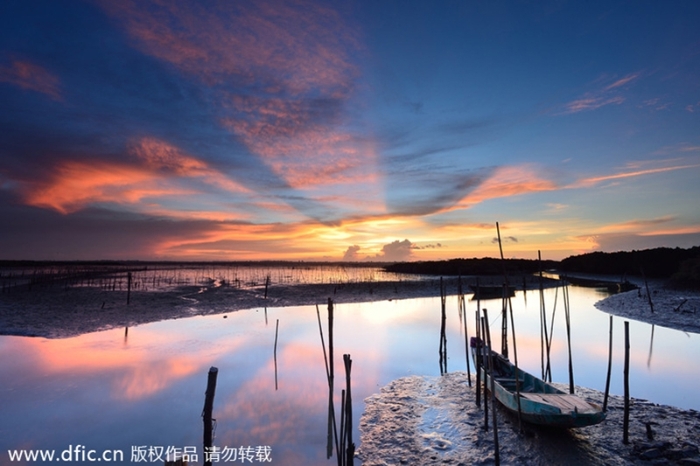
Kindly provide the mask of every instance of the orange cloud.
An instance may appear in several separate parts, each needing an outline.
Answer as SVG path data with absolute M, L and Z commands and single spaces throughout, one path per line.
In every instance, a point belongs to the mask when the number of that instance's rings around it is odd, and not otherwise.
M 526 166 L 507 166 L 496 169 L 492 176 L 485 181 L 475 190 L 460 201 L 455 208 L 467 208 L 487 200 L 502 197 L 508 197 L 521 195 L 536 192 L 557 190 L 560 187 L 552 181 L 541 178 L 533 168 Z
M 650 219 L 634 220 L 615 224 L 605 225 L 598 230 L 599 233 L 612 233 L 636 231 L 657 225 L 672 222 L 676 218 L 671 216 Z
M 152 174 L 140 168 L 117 163 L 88 163 L 73 161 L 62 161 L 53 171 L 53 176 L 48 182 L 32 188 L 25 196 L 25 202 L 30 205 L 38 207 L 50 208 L 65 214 L 79 210 L 88 204 L 102 202 L 135 203 L 146 197 L 184 194 L 188 191 L 178 191 L 168 188 L 158 188 L 152 184 L 153 178 Z
M 143 138 L 134 145 L 131 150 L 142 163 L 138 165 L 113 162 L 86 162 L 67 160 L 59 162 L 52 172 L 52 176 L 46 181 L 30 185 L 25 191 L 25 202 L 30 205 L 53 209 L 64 214 L 76 211 L 90 204 L 107 202 L 135 204 L 146 198 L 187 195 L 196 192 L 190 188 L 177 187 L 177 180 L 200 178 L 226 191 L 239 193 L 248 191 L 247 189 L 229 179 L 223 174 L 211 168 L 203 161 L 187 155 L 168 143 L 151 138 Z
M 0 66 L 0 82 L 6 82 L 24 89 L 42 93 L 57 101 L 62 100 L 60 92 L 59 79 L 44 68 L 28 61 L 15 60 L 8 66 Z

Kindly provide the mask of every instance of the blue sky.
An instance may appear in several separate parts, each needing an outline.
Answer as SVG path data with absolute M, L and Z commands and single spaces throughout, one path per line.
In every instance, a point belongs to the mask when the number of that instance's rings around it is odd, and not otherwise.
M 700 34 L 696 26 L 700 5 L 696 2 L 324 2 L 6 1 L 0 9 L 0 213 L 8 220 L 0 231 L 1 259 L 413 260 L 494 255 L 495 222 L 502 224 L 508 256 L 560 258 L 594 250 L 625 250 L 661 246 L 700 245 L 700 183 Z

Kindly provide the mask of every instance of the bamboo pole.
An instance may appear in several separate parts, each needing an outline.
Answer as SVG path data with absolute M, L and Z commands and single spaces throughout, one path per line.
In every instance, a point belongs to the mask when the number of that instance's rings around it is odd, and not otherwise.
M 625 337 L 625 347 L 624 370 L 624 406 L 623 429 L 623 444 L 629 444 L 629 409 L 630 405 L 629 394 L 629 358 L 630 354 L 629 331 L 629 321 L 624 321 Z
M 486 378 L 487 373 L 487 369 L 483 369 L 484 373 L 483 391 L 484 403 L 484 430 L 488 431 L 488 400 L 487 396 L 488 384 Z M 486 321 L 486 317 L 481 317 L 482 334 L 485 340 L 486 337 L 486 328 L 488 325 L 488 321 Z M 481 348 L 480 346 L 479 357 L 481 360 L 483 357 L 483 351 L 490 351 L 490 348 L 487 346 L 485 341 L 481 343 L 483 344 Z M 484 308 L 484 312 L 486 315 L 487 310 Z M 484 361 L 482 361 L 482 366 L 483 368 Z
M 441 329 L 440 334 L 439 357 L 440 371 L 442 376 L 447 373 L 447 354 L 446 347 L 447 343 L 446 338 L 446 291 L 444 285 L 443 279 L 441 276 L 440 281 L 441 307 Z
M 504 281 L 502 288 L 502 309 L 501 344 L 501 354 L 506 358 L 508 358 L 508 310 L 507 301 L 509 298 L 509 294 L 508 287 Z
M 329 389 L 328 418 L 327 447 L 327 460 L 332 456 L 333 448 L 333 439 L 335 439 L 335 443 L 336 451 L 340 451 L 339 448 L 338 434 L 336 424 L 333 399 L 333 382 L 331 378 L 329 364 L 322 330 L 322 326 L 319 307 L 316 305 L 320 336 L 323 350 L 327 379 Z
M 331 298 L 328 298 L 328 315 L 329 337 L 329 376 L 332 386 L 334 378 L 334 368 L 333 345 L 333 302 Z
M 495 464 L 500 466 L 500 458 L 498 434 L 497 413 L 495 402 L 495 384 L 493 356 L 493 352 L 491 350 L 491 344 L 490 329 L 488 323 L 488 317 L 487 310 L 484 308 L 485 332 L 487 342 L 488 352 L 489 376 L 490 381 L 491 403 L 493 429 L 494 437 L 494 444 Z
M 472 388 L 471 374 L 469 352 L 469 339 L 468 335 L 467 322 L 467 318 L 465 298 L 463 294 L 460 297 L 460 304 L 463 314 L 464 335 L 465 343 L 465 347 L 466 363 L 468 379 L 468 386 Z
M 276 354 L 278 337 L 279 321 L 277 318 L 276 323 L 276 328 L 274 346 L 273 354 L 274 358 L 275 376 L 275 390 L 278 390 L 278 383 L 277 362 L 277 356 Z
M 513 339 L 513 350 L 516 385 L 516 394 L 518 409 L 519 428 L 522 432 L 522 413 L 520 391 L 520 378 L 518 374 L 519 370 L 516 340 L 512 302 L 509 295 L 508 297 L 508 305 L 510 313 Z M 506 290 L 508 287 L 508 282 L 502 246 L 499 224 L 496 222 L 497 231 L 499 248 L 503 270 L 505 284 Z
M 654 313 L 654 309 L 648 284 L 646 277 L 642 268 L 640 268 L 640 270 L 642 274 L 644 280 L 647 297 L 650 308 L 652 314 Z
M 317 315 L 320 335 L 323 351 L 324 360 L 325 364 L 327 378 L 330 383 L 330 376 L 328 360 L 326 350 L 324 339 L 323 337 L 322 326 L 319 307 L 316 304 Z
M 480 330 L 481 326 L 480 311 L 478 308 L 475 312 L 476 320 L 476 343 L 475 360 L 476 382 L 476 404 L 479 408 L 481 404 L 481 358 L 480 352 L 481 338 L 481 332 Z
M 541 253 L 538 249 L 539 282 L 540 300 L 540 326 L 541 348 L 541 368 L 542 376 L 543 380 L 546 380 L 545 363 L 545 346 L 547 339 L 545 336 L 546 328 L 546 320 L 544 310 L 543 276 L 542 270 L 541 257 Z
M 574 385 L 573 364 L 571 343 L 570 320 L 570 312 L 568 290 L 568 285 L 565 284 L 563 287 L 563 294 L 565 310 L 567 332 L 568 354 L 569 378 L 569 388 L 570 394 L 574 394 Z
M 610 323 L 609 328 L 609 348 L 608 363 L 606 381 L 604 397 L 603 410 L 604 412 L 607 411 L 607 407 L 609 394 L 609 390 L 611 377 L 612 359 L 613 347 L 613 317 L 611 314 L 609 318 Z

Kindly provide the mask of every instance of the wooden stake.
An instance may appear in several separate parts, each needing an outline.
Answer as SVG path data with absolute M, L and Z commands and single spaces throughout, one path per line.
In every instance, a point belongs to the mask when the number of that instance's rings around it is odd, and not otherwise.
M 128 286 L 127 293 L 127 305 L 131 304 L 130 303 L 130 296 L 132 281 L 132 276 L 131 272 L 128 272 L 127 275 Z
M 495 402 L 495 384 L 493 356 L 491 349 L 490 329 L 488 323 L 488 317 L 487 310 L 484 308 L 485 320 L 485 329 L 488 351 L 489 374 L 491 397 L 491 407 L 493 419 L 494 444 L 495 464 L 500 466 L 500 457 L 498 436 L 497 413 Z M 517 371 L 516 373 L 516 381 L 517 379 Z
M 512 302 L 508 293 L 507 301 L 511 319 L 511 323 L 513 339 L 513 350 L 514 360 L 513 360 L 516 378 L 516 395 L 518 406 L 519 429 L 522 431 L 522 424 L 521 415 L 522 411 L 521 407 L 520 386 L 520 378 L 518 375 L 518 357 L 513 313 Z M 510 287 L 509 286 L 506 270 L 501 240 L 499 224 L 496 222 L 499 248 L 504 277 L 504 286 L 506 290 Z
M 570 320 L 569 295 L 568 297 L 568 285 L 564 284 L 563 289 L 563 294 L 565 310 L 566 322 L 567 335 L 568 349 L 568 356 L 569 374 L 570 394 L 574 394 L 574 384 L 573 365 L 571 343 Z
M 625 335 L 625 347 L 624 370 L 624 406 L 623 429 L 623 443 L 628 445 L 629 441 L 629 389 L 629 358 L 630 354 L 629 331 L 629 321 L 624 321 Z
M 488 400 L 487 395 L 488 385 L 486 377 L 488 368 L 484 368 L 484 361 L 481 361 L 482 369 L 484 373 L 483 389 L 484 403 L 484 430 L 488 431 Z M 488 322 L 485 316 L 481 318 L 482 333 L 484 340 L 480 349 L 479 354 L 479 359 L 483 359 L 483 351 L 490 351 L 490 347 L 488 347 L 486 341 L 486 327 L 488 326 Z M 484 312 L 486 315 L 487 310 L 484 308 Z
M 464 334 L 465 344 L 466 363 L 468 379 L 468 383 L 469 387 L 472 387 L 470 367 L 469 346 L 469 340 L 467 328 L 467 319 L 465 298 L 463 294 L 461 294 L 459 300 L 463 315 Z
M 278 337 L 279 319 L 277 319 L 276 322 L 276 329 L 274 347 L 273 353 L 274 357 L 275 377 L 275 388 L 277 391 L 278 387 L 277 364 L 277 359 L 276 354 Z
M 447 355 L 446 346 L 447 344 L 445 330 L 446 332 L 446 292 L 442 276 L 440 279 L 441 307 L 441 329 L 440 334 L 439 357 L 439 362 L 441 375 L 446 374 L 447 372 Z
M 346 441 L 345 443 L 346 449 L 345 453 L 346 457 L 344 464 L 346 466 L 352 466 L 354 463 L 354 458 L 355 444 L 353 443 L 352 428 L 352 406 L 351 383 L 351 373 L 352 361 L 349 354 L 345 354 L 343 357 L 345 365 L 346 377 L 346 397 L 345 420 L 346 424 L 345 431 Z
M 478 308 L 475 313 L 476 319 L 476 335 L 477 349 L 475 358 L 476 384 L 476 405 L 480 408 L 481 402 L 481 360 L 479 346 L 481 343 L 481 335 L 480 328 L 481 326 L 480 311 Z
M 204 466 L 212 466 L 211 458 L 207 453 L 211 451 L 213 439 L 213 420 L 212 416 L 218 370 L 216 367 L 211 367 L 208 374 L 207 386 L 205 396 L 205 402 L 203 412 L 204 433 L 203 434 L 203 444 L 205 455 L 205 459 Z
M 607 373 L 605 389 L 603 408 L 603 412 L 607 411 L 607 406 L 609 394 L 609 390 L 611 377 L 612 357 L 613 347 L 613 317 L 611 314 L 609 318 L 610 323 L 609 328 L 609 352 Z
M 328 298 L 328 315 L 329 337 L 329 377 L 331 385 L 333 385 L 334 377 L 334 368 L 333 345 L 333 302 L 331 298 Z
M 640 270 L 642 274 L 644 280 L 647 297 L 650 308 L 652 314 L 654 313 L 654 309 L 648 284 L 646 277 L 642 268 L 640 268 Z

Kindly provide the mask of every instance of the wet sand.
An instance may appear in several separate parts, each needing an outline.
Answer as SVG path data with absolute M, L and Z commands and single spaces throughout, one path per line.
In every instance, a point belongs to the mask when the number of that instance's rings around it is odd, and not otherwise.
M 344 284 L 271 285 L 265 294 L 265 286 L 246 288 L 223 286 L 213 280 L 206 285 L 174 287 L 168 290 L 154 291 L 132 291 L 127 306 L 127 292 L 106 290 L 92 287 L 66 287 L 58 286 L 28 289 L 22 286 L 0 295 L 0 334 L 8 335 L 39 336 L 49 338 L 64 338 L 91 332 L 198 315 L 220 314 L 246 309 L 281 307 L 303 305 L 326 305 L 329 298 L 338 303 L 366 302 L 440 296 L 439 279 L 416 281 L 357 282 Z M 444 280 L 448 295 L 458 294 L 458 279 L 448 278 Z M 480 283 L 500 285 L 501 279 L 495 277 L 489 280 L 482 278 Z M 471 279 L 464 277 L 463 282 L 465 292 Z M 534 287 L 535 283 L 531 281 L 528 285 Z
M 491 410 L 489 410 L 489 431 L 484 431 L 484 410 L 475 405 L 475 389 L 467 387 L 467 373 L 457 372 L 438 377 L 406 377 L 392 381 L 377 394 L 365 399 L 366 406 L 360 421 L 361 439 L 358 454 L 364 466 L 397 465 L 494 465 L 494 441 Z M 520 432 L 517 417 L 497 408 L 500 460 L 503 465 L 563 466 L 590 465 L 700 465 L 700 413 L 655 404 L 634 398 L 631 403 L 630 416 L 629 444 L 623 444 L 623 397 L 611 396 L 608 402 L 608 417 L 602 424 L 578 429 L 548 429 L 525 424 Z M 603 393 L 576 386 L 576 394 L 601 405 Z M 653 441 L 647 437 L 647 422 L 653 431 Z
M 604 312 L 618 316 L 628 318 L 687 332 L 700 333 L 700 293 L 668 289 L 659 284 L 650 285 L 649 294 L 644 286 L 640 289 L 614 295 L 596 303 L 596 307 Z

